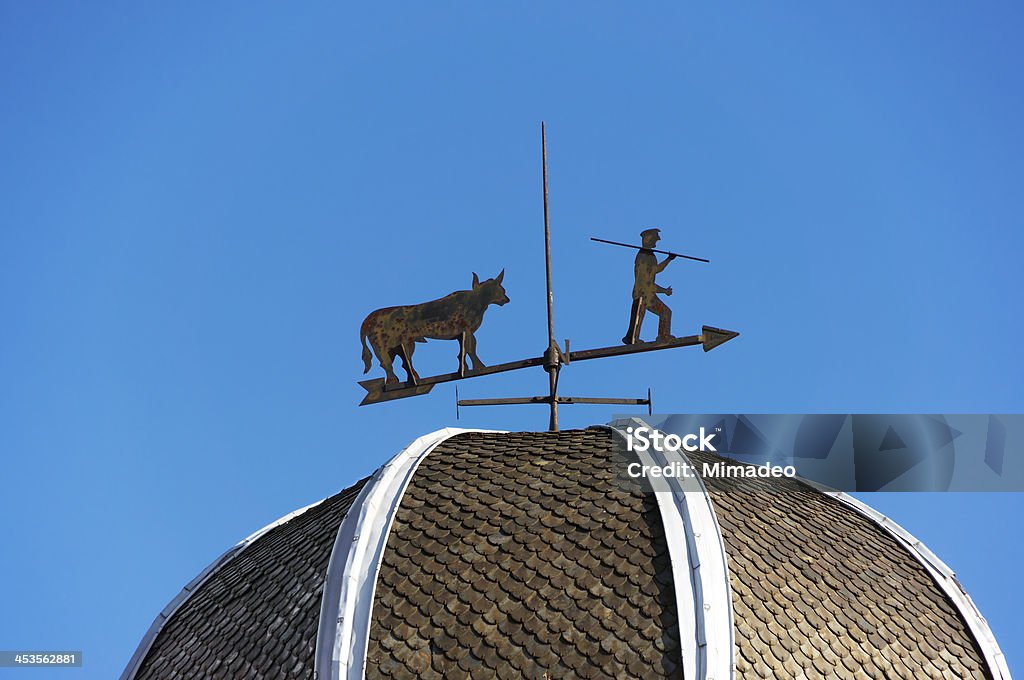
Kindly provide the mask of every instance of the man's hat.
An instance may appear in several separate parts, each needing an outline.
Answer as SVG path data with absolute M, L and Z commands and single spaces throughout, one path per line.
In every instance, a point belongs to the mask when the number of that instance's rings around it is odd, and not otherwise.
M 650 235 L 656 236 L 660 236 L 660 229 L 656 228 L 648 228 L 650 229 L 643 230 L 640 234 L 641 238 L 645 238 Z

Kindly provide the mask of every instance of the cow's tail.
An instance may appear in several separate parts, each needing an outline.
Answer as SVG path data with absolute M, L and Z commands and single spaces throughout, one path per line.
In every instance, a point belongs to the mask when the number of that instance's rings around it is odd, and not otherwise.
M 362 346 L 362 359 L 364 363 L 364 374 L 370 371 L 372 363 L 372 354 L 367 345 L 366 339 L 367 335 L 365 329 L 361 327 L 360 335 Z

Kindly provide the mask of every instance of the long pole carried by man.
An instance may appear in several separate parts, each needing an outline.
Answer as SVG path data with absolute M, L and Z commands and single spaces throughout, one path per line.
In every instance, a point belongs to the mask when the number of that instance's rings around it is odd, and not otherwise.
M 590 240 L 601 243 L 639 250 L 649 250 L 655 253 L 670 255 L 680 258 L 706 263 L 710 263 L 709 259 L 676 253 L 670 251 L 651 248 L 613 241 L 594 237 L 591 237 Z

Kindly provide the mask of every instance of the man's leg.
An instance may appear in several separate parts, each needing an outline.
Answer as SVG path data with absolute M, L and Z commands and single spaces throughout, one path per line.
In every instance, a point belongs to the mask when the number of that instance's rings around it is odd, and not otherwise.
M 634 298 L 632 304 L 630 315 L 629 324 L 626 335 L 623 338 L 623 343 L 627 345 L 635 344 L 638 342 L 639 332 L 645 311 L 642 298 Z
M 672 313 L 669 307 L 661 300 L 655 296 L 652 296 L 647 305 L 647 309 L 658 316 L 659 322 L 657 341 L 672 339 L 671 328 L 671 321 Z

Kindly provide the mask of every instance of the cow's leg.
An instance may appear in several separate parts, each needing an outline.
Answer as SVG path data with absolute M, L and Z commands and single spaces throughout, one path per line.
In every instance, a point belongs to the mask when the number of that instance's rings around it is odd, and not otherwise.
M 411 377 L 415 383 L 419 381 L 420 377 L 413 365 L 412 360 L 415 350 L 415 340 L 414 340 L 403 343 L 403 347 L 406 351 L 406 356 L 404 357 L 405 365 L 407 372 L 411 372 Z
M 395 364 L 396 360 L 400 358 L 403 360 L 403 365 L 406 369 L 407 376 L 407 380 L 409 380 L 407 364 L 405 363 L 404 358 L 401 353 L 399 347 L 395 347 L 389 350 L 389 355 L 392 362 L 393 370 L 397 371 L 397 367 Z M 396 381 L 397 379 L 397 373 L 396 374 Z
M 473 364 L 473 369 L 479 369 L 485 367 L 485 365 L 479 358 L 476 353 L 476 342 L 475 335 L 471 332 L 466 331 L 465 346 L 465 351 L 471 359 Z
M 380 364 L 386 373 L 385 384 L 390 385 L 399 382 L 393 370 L 393 361 L 395 354 L 393 350 L 380 351 L 376 345 L 374 345 L 374 350 L 377 355 Z
M 419 377 L 412 365 L 412 355 L 414 351 L 414 342 L 404 342 L 395 349 L 397 356 L 401 357 L 403 362 L 404 367 L 407 374 L 407 380 L 418 385 Z

